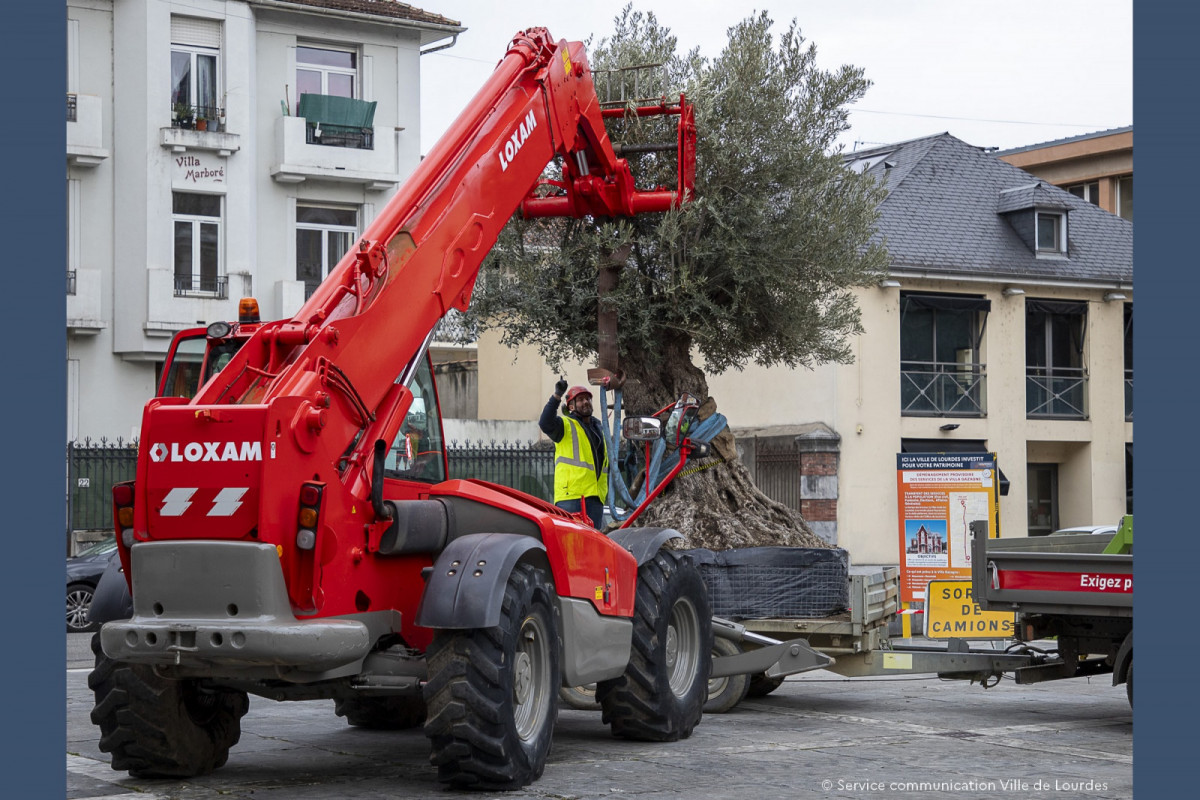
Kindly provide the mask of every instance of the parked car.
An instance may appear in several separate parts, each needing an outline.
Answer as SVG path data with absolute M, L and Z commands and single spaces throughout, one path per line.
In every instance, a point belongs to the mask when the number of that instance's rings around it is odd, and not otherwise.
M 1115 525 L 1098 525 L 1078 526 L 1056 530 L 1049 535 L 1067 535 L 1090 534 L 1115 534 L 1119 526 Z
M 110 560 L 117 557 L 117 548 L 115 538 L 111 537 L 86 547 L 74 556 L 66 559 L 66 625 L 68 633 L 74 633 L 94 631 L 99 627 L 89 621 L 89 611 L 95 589 Z

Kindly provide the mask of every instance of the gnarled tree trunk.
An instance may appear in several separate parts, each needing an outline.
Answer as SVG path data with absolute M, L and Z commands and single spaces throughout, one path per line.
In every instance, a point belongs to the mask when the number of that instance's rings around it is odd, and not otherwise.
M 744 547 L 779 546 L 827 548 L 832 546 L 812 532 L 799 513 L 769 498 L 755 486 L 747 469 L 738 456 L 733 435 L 727 426 L 712 442 L 709 456 L 693 461 L 636 520 L 635 525 L 673 528 L 684 534 L 685 541 L 675 543 L 680 549 L 705 548 L 717 551 Z M 704 372 L 690 362 L 690 341 L 683 335 L 664 342 L 656 353 L 627 353 L 621 364 L 626 373 L 622 404 L 625 416 L 649 415 L 675 401 L 681 392 L 689 392 L 701 401 L 700 419 L 706 419 L 718 410 L 716 402 L 709 394 Z

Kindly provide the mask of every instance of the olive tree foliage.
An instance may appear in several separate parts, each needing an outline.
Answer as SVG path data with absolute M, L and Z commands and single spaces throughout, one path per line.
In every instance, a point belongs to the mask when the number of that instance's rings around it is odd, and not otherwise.
M 870 240 L 882 194 L 872 180 L 844 168 L 835 140 L 848 127 L 846 106 L 862 97 L 870 84 L 858 67 L 821 68 L 795 20 L 777 39 L 769 32 L 774 22 L 764 11 L 729 28 L 727 45 L 714 59 L 694 51 L 679 53 L 677 39 L 650 14 L 626 6 L 614 21 L 613 33 L 587 49 L 600 99 L 678 99 L 681 90 L 695 107 L 697 137 L 694 197 L 674 211 L 617 219 L 524 220 L 514 216 L 484 266 L 467 319 L 477 329 L 500 327 L 505 345 L 532 343 L 555 370 L 567 360 L 596 363 L 598 311 L 616 309 L 620 366 L 628 376 L 624 405 L 630 413 L 653 413 L 684 390 L 708 399 L 705 370 L 719 372 L 751 364 L 799 367 L 852 360 L 848 339 L 862 328 L 852 288 L 876 283 L 886 271 L 886 252 Z M 621 145 L 675 141 L 675 117 L 627 117 L 609 123 L 610 138 Z M 627 156 L 639 188 L 676 187 L 675 152 L 653 152 Z M 615 253 L 626 254 L 616 288 L 600 298 L 596 278 Z M 634 71 L 626 68 L 648 64 L 662 67 Z

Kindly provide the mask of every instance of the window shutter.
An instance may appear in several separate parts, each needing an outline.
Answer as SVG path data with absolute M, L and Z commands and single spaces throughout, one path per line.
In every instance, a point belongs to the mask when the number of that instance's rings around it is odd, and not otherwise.
M 221 47 L 222 26 L 220 21 L 214 20 L 172 15 L 171 20 L 171 43 L 176 44 L 217 48 Z

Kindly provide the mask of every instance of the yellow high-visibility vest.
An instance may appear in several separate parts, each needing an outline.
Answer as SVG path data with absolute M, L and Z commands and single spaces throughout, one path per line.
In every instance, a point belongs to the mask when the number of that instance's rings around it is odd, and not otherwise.
M 564 435 L 556 444 L 555 454 L 554 499 L 555 503 L 596 495 L 602 502 L 606 502 L 608 483 L 608 458 L 605 450 L 599 475 L 595 468 L 595 460 L 590 442 L 581 423 L 572 417 L 563 416 Z

